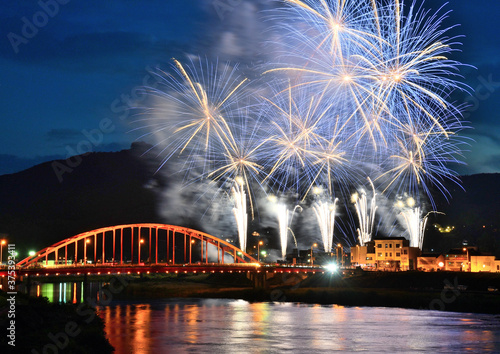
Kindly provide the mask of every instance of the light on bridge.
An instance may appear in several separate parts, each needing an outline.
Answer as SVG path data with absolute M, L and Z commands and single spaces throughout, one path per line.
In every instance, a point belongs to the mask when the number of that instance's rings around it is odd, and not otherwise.
M 330 263 L 324 266 L 324 268 L 328 270 L 331 273 L 333 273 L 337 271 L 338 270 L 338 266 L 334 263 Z

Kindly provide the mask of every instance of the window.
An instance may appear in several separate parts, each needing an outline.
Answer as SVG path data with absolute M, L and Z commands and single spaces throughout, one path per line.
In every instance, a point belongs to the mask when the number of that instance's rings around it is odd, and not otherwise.
M 396 248 L 400 248 L 401 245 L 400 244 L 396 244 L 395 247 Z
M 388 257 L 388 253 L 386 251 L 385 256 L 386 257 Z
M 385 244 L 385 248 L 388 248 L 388 244 Z
M 396 254 L 396 257 L 400 257 L 400 253 L 398 251 Z
M 393 252 L 389 253 L 389 257 L 392 257 L 392 253 Z
M 408 250 L 404 249 L 403 252 L 404 255 L 407 255 L 408 254 Z
M 389 248 L 392 248 L 392 244 L 389 244 Z
M 366 257 L 366 260 L 372 260 L 372 257 Z
M 378 253 L 378 257 L 382 257 L 382 253 Z
M 377 248 L 382 248 L 382 244 L 377 244 Z

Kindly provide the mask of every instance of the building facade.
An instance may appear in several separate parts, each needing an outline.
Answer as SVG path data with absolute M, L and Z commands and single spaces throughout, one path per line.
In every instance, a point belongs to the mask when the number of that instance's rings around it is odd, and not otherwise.
M 351 264 L 364 268 L 389 271 L 410 270 L 415 270 L 417 266 L 417 259 L 421 252 L 419 248 L 409 247 L 409 241 L 402 237 L 378 237 L 362 246 L 351 247 Z

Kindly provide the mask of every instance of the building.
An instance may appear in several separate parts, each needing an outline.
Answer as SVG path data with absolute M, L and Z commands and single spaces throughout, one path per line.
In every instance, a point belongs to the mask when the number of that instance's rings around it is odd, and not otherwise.
M 375 245 L 374 241 L 370 241 L 364 246 L 356 245 L 355 247 L 351 247 L 351 265 L 359 266 L 365 269 L 376 269 L 375 252 Z
M 490 255 L 472 255 L 470 258 L 470 272 L 500 272 L 500 270 L 496 269 L 500 262 L 500 261 L 495 261 L 495 257 Z
M 443 270 L 445 265 L 445 260 L 444 255 L 440 254 L 421 254 L 417 259 L 417 269 L 423 271 L 436 271 Z
M 477 247 L 469 246 L 465 246 L 467 247 L 451 249 L 444 254 L 444 271 L 471 271 L 470 266 L 470 260 L 472 256 L 477 256 L 482 255 L 478 251 Z
M 403 237 L 378 237 L 362 246 L 351 247 L 351 264 L 370 269 L 393 271 L 404 270 L 415 270 L 417 266 L 417 259 L 421 252 L 419 248 L 409 247 L 409 241 Z

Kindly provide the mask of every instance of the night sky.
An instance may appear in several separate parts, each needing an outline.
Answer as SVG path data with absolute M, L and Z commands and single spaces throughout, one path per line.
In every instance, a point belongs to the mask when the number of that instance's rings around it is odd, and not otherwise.
M 55 8 L 55 0 L 24 2 L 11 1 L 0 9 L 0 110 L 2 118 L 0 161 L 0 174 L 16 172 L 41 162 L 66 157 L 78 151 L 79 142 L 92 140 L 85 134 L 94 132 L 104 120 L 113 122 L 101 139 L 92 144 L 93 151 L 117 151 L 128 147 L 138 136 L 130 125 L 131 115 L 125 108 L 129 99 L 148 77 L 148 72 L 157 67 L 168 70 L 172 56 L 182 60 L 192 54 L 240 63 L 244 69 L 267 59 L 260 45 L 266 37 L 262 11 L 269 7 L 269 1 L 233 0 L 149 0 L 145 1 L 115 0 L 96 2 L 59 0 Z M 450 35 L 465 35 L 460 40 L 463 44 L 453 58 L 476 68 L 462 67 L 463 81 L 475 91 L 472 96 L 458 92 L 454 97 L 457 104 L 466 103 L 470 105 L 464 116 L 472 128 L 463 133 L 472 138 L 469 152 L 465 152 L 466 167 L 456 165 L 455 169 L 461 174 L 500 172 L 500 20 L 500 2 L 495 0 L 451 0 L 444 8 L 452 11 L 446 25 L 461 24 L 451 31 Z M 445 1 L 434 0 L 425 2 L 425 7 L 436 10 Z M 42 3 L 52 4 L 43 11 Z M 38 28 L 31 27 L 30 23 L 38 23 Z

